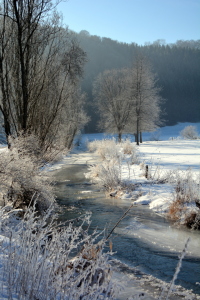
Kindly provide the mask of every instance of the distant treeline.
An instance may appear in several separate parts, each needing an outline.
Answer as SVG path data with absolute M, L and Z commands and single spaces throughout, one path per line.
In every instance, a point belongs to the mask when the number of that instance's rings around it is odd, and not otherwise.
M 167 44 L 162 40 L 157 40 L 151 44 L 149 43 L 143 46 L 140 46 L 134 43 L 130 44 L 118 42 L 109 38 L 102 38 L 95 35 L 91 35 L 86 31 L 82 31 L 77 35 L 81 48 L 87 53 L 87 62 L 85 66 L 84 77 L 82 83 L 82 88 L 87 94 L 87 105 L 86 110 L 91 119 L 86 128 L 86 132 L 93 132 L 97 131 L 97 125 L 99 118 L 97 111 L 94 105 L 92 92 L 94 80 L 98 74 L 105 70 L 114 69 L 118 69 L 126 67 L 131 67 L 138 52 L 142 52 L 147 57 L 151 63 L 154 71 L 158 77 L 158 85 L 162 87 L 161 95 L 165 100 L 162 106 L 163 116 L 165 120 L 165 125 L 173 125 L 179 122 L 200 122 L 200 40 L 196 41 L 184 41 L 180 40 L 173 44 Z

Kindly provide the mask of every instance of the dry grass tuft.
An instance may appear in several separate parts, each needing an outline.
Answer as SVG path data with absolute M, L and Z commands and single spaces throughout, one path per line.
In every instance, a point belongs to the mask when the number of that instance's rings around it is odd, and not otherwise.
M 176 199 L 178 200 L 173 201 L 170 206 L 170 208 L 169 206 L 168 216 L 171 220 L 176 221 L 180 220 L 182 213 L 184 210 L 184 202 L 180 199 Z

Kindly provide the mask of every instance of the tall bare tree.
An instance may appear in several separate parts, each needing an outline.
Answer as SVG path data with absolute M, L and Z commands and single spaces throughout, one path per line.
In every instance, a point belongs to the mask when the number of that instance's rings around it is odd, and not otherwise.
M 137 146 L 142 140 L 142 131 L 153 131 L 161 124 L 160 117 L 161 114 L 160 103 L 162 99 L 159 94 L 160 89 L 157 85 L 157 80 L 155 75 L 152 71 L 150 65 L 144 56 L 140 54 L 136 59 L 132 69 L 109 70 L 99 75 L 94 84 L 94 94 L 101 117 L 100 127 L 107 130 L 118 133 L 118 140 L 121 141 L 122 133 L 126 132 L 135 133 Z
M 131 106 L 131 102 L 127 96 L 127 73 L 128 75 L 126 68 L 121 70 L 110 70 L 106 71 L 98 76 L 94 84 L 94 94 L 101 117 L 100 128 L 113 132 L 118 132 L 118 139 L 120 143 L 122 134 L 126 129 L 129 119 L 130 112 Z
M 35 133 L 39 138 L 42 147 L 49 148 L 56 141 L 51 137 L 56 137 L 61 136 L 60 131 L 69 125 L 69 121 L 67 117 L 69 113 L 71 100 L 78 89 L 78 80 L 82 73 L 83 64 L 85 59 L 85 54 L 74 39 L 67 30 L 62 28 L 59 15 L 54 10 L 55 6 L 51 0 L 1 0 L 0 23 L 0 109 L 4 118 L 4 125 L 6 136 L 18 134 L 22 131 L 25 132 Z M 78 121 L 76 125 L 77 130 L 87 119 L 82 119 L 82 123 Z M 80 97 L 78 106 L 82 108 L 81 101 L 82 97 Z M 65 136 L 65 145 L 68 138 L 69 131 Z
M 129 98 L 131 102 L 131 116 L 130 123 L 132 127 L 131 131 L 135 134 L 137 146 L 142 141 L 142 131 L 152 131 L 156 129 L 161 123 L 160 118 L 161 113 L 160 104 L 162 100 L 161 96 L 159 95 L 160 89 L 157 85 L 157 80 L 155 74 L 152 72 L 151 67 L 146 58 L 140 53 L 136 58 L 134 65 L 129 74 Z

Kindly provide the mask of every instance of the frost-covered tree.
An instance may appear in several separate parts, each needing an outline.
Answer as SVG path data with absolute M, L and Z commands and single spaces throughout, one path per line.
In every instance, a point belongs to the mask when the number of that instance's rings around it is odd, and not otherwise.
M 69 131 L 66 132 L 62 130 L 70 126 L 68 117 L 69 113 L 75 119 L 74 111 L 71 105 L 72 100 L 75 94 L 80 98 L 76 101 L 80 114 L 82 114 L 82 98 L 78 92 L 78 82 L 82 71 L 85 54 L 74 38 L 67 29 L 63 29 L 59 16 L 54 9 L 56 5 L 59 1 L 43 0 L 34 0 L 30 1 L 24 0 L 2 0 L 0 14 L 0 109 L 4 118 L 4 127 L 6 135 L 17 135 L 22 131 L 36 134 L 42 147 L 47 148 L 52 147 L 56 140 L 51 137 L 59 137 L 63 140 L 60 144 L 67 143 Z M 87 119 L 79 117 L 73 129 L 74 134 Z
M 161 111 L 160 104 L 162 99 L 159 94 L 160 90 L 157 86 L 157 80 L 155 74 L 152 72 L 151 67 L 144 56 L 138 55 L 132 68 L 131 69 L 109 70 L 99 75 L 94 84 L 94 94 L 101 117 L 101 128 L 113 132 L 117 132 L 119 141 L 121 141 L 122 132 L 130 132 L 135 134 L 137 144 L 142 141 L 142 131 L 154 131 L 161 123 L 160 119 Z
M 147 60 L 142 54 L 138 55 L 132 68 L 129 75 L 129 94 L 131 105 L 131 119 L 130 123 L 132 127 L 131 131 L 135 134 L 137 146 L 142 141 L 142 131 L 152 131 L 156 129 L 159 124 L 161 124 L 160 120 L 160 116 L 161 112 L 160 105 L 162 99 L 159 94 L 160 90 L 157 86 L 157 80 L 155 74 L 152 72 L 151 67 Z
M 94 88 L 93 90 L 95 98 L 101 117 L 100 128 L 106 130 L 113 132 L 117 132 L 119 143 L 121 140 L 122 133 L 126 130 L 129 119 L 131 104 L 127 96 L 127 92 L 128 88 L 127 83 L 128 83 L 127 78 L 128 72 L 126 69 L 116 70 L 110 70 L 106 71 L 98 76 L 94 84 Z

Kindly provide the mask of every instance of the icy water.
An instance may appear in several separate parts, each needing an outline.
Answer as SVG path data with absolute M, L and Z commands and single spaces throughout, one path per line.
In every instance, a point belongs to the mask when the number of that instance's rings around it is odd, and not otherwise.
M 162 217 L 158 216 L 145 206 L 134 206 L 115 230 L 111 237 L 113 247 L 115 263 L 114 264 L 115 276 L 126 287 L 125 291 L 120 294 L 118 299 L 126 299 L 137 291 L 137 287 L 140 294 L 142 290 L 150 292 L 152 296 L 145 297 L 142 299 L 156 299 L 160 293 L 160 286 L 163 286 L 162 281 L 170 282 L 172 278 L 178 262 L 178 258 L 183 248 L 188 237 L 190 237 L 188 252 L 183 261 L 181 270 L 176 281 L 176 285 L 181 285 L 184 289 L 179 289 L 178 294 L 169 299 L 183 299 L 180 295 L 181 293 L 185 294 L 185 289 L 192 290 L 197 295 L 187 299 L 200 299 L 200 285 L 195 283 L 200 281 L 200 236 L 199 232 L 193 232 L 186 229 L 177 229 Z M 88 169 L 87 164 L 67 164 L 61 170 L 53 171 L 56 181 L 55 187 L 58 203 L 61 207 L 60 221 L 64 221 L 76 218 L 86 212 L 92 212 L 92 222 L 90 230 L 97 229 L 100 231 L 106 228 L 107 235 L 130 205 L 130 202 L 118 199 L 106 198 L 103 192 L 100 192 L 96 186 L 91 184 L 84 174 Z M 136 280 L 139 282 L 139 288 Z

